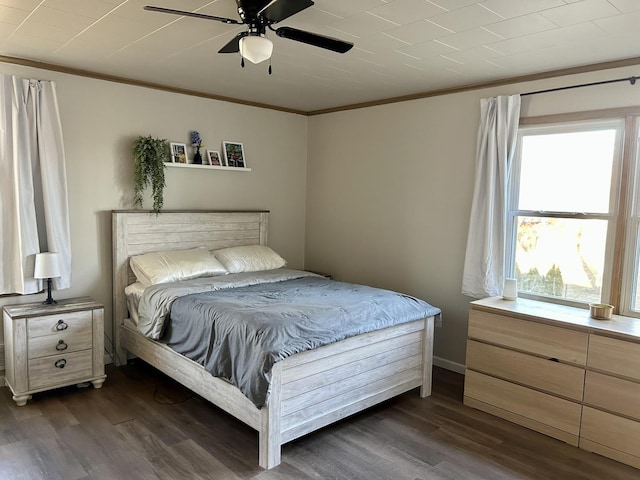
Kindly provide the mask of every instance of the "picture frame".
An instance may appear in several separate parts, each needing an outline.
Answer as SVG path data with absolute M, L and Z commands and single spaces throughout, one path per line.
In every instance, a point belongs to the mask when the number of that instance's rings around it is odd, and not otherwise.
M 185 143 L 170 142 L 171 156 L 171 162 L 173 163 L 186 164 L 190 163 L 189 160 L 187 147 Z
M 224 159 L 226 166 L 240 168 L 247 168 L 246 159 L 243 148 L 243 144 L 238 142 L 230 141 L 223 141 L 223 147 Z
M 224 161 L 221 157 L 219 151 L 210 150 L 206 150 L 206 161 L 208 165 L 215 166 L 225 166 Z

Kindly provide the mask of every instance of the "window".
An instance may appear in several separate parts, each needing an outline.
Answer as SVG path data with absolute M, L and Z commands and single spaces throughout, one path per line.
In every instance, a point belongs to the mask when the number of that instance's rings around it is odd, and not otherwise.
M 631 316 L 640 317 L 640 214 L 640 150 L 639 146 L 640 140 L 640 122 L 636 122 L 634 130 L 633 155 L 634 160 L 627 176 L 631 179 L 629 188 L 630 192 L 628 196 L 630 205 L 626 233 L 627 240 L 625 248 L 626 256 L 623 265 L 621 304 L 622 308 L 620 313 Z
M 621 188 L 625 127 L 624 119 L 554 124 L 519 128 L 518 147 L 511 173 L 507 239 L 507 271 L 518 280 L 518 292 L 523 296 L 570 304 L 611 301 L 615 251 L 621 192 L 626 190 Z M 640 296 L 636 303 L 640 310 Z

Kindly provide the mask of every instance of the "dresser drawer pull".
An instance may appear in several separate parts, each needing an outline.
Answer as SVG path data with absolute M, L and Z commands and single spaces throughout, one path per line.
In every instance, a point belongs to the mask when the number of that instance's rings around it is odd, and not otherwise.
M 56 368 L 60 368 L 60 369 L 64 368 L 67 362 L 66 359 L 58 359 L 54 364 Z
M 58 344 L 56 346 L 56 350 L 59 351 L 63 351 L 67 349 L 68 348 L 68 344 L 65 343 L 64 340 L 59 340 Z
M 55 326 L 55 329 L 58 331 L 66 330 L 68 328 L 68 324 L 63 321 L 64 320 L 60 319 Z
M 556 358 L 550 358 L 549 360 L 553 362 L 559 363 L 559 360 Z

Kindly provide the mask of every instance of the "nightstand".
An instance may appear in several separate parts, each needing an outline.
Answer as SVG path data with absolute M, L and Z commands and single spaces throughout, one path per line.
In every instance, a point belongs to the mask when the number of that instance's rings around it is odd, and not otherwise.
M 327 279 L 332 279 L 332 278 L 331 274 L 330 274 L 323 272 L 312 270 L 305 270 L 307 271 L 321 276 Z
M 60 300 L 54 306 L 37 303 L 4 306 L 3 313 L 5 348 L 5 381 L 13 393 L 13 400 L 22 407 L 31 398 L 33 393 L 90 381 L 95 388 L 100 388 L 106 379 L 104 371 L 104 306 L 88 298 L 77 298 L 73 299 Z

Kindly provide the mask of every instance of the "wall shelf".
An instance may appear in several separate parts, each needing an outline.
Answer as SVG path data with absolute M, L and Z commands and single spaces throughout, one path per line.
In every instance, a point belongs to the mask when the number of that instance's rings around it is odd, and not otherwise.
M 224 170 L 239 171 L 250 172 L 252 168 L 247 168 L 245 167 L 241 168 L 237 167 L 219 166 L 208 165 L 198 164 L 189 164 L 177 163 L 165 162 L 166 167 L 185 168 L 192 168 L 214 170 Z

